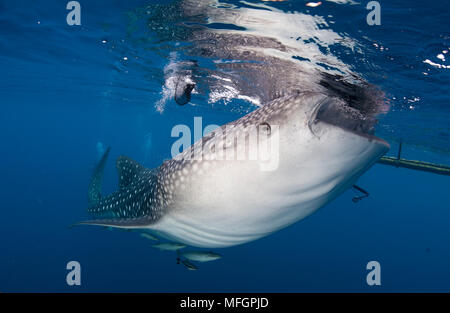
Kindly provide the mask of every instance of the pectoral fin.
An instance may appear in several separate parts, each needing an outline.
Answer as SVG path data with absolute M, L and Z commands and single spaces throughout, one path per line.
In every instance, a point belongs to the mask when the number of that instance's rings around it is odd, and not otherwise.
M 105 219 L 93 220 L 83 221 L 75 224 L 74 226 L 79 225 L 91 225 L 108 227 L 121 228 L 141 228 L 149 225 L 153 223 L 152 217 L 147 216 L 136 218 L 127 218 Z

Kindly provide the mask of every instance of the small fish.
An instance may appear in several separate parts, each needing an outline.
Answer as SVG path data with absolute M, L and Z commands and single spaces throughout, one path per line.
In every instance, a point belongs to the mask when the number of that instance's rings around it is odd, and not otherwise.
M 198 267 L 194 265 L 194 264 L 190 262 L 186 259 L 182 260 L 181 259 L 181 263 L 189 270 L 198 270 Z
M 161 243 L 153 245 L 151 246 L 158 249 L 160 250 L 173 251 L 175 251 L 181 249 L 186 247 L 187 246 L 182 244 L 169 242 L 167 243 Z
M 147 239 L 156 241 L 160 240 L 158 238 L 150 234 L 146 233 L 140 233 L 141 236 Z
M 183 257 L 192 261 L 203 262 L 213 261 L 221 258 L 221 255 L 217 254 L 217 253 L 201 251 L 189 251 L 179 254 Z

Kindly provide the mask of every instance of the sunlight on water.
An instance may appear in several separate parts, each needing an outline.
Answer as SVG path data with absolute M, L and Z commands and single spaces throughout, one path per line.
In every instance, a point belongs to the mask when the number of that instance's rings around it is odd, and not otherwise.
M 217 108 L 236 100 L 242 100 L 231 107 L 233 111 L 246 112 L 270 99 L 272 92 L 293 89 L 318 84 L 316 72 L 338 75 L 353 83 L 361 79 L 373 83 L 386 93 L 385 107 L 390 107 L 391 113 L 381 117 L 377 128 L 381 135 L 394 142 L 403 141 L 412 146 L 416 145 L 441 154 L 446 158 L 450 158 L 450 149 L 445 139 L 449 132 L 447 123 L 438 121 L 441 130 L 437 132 L 427 128 L 425 136 L 422 120 L 428 111 L 439 108 L 448 117 L 448 110 L 444 103 L 448 100 L 447 93 L 432 86 L 435 80 L 442 81 L 445 74 L 432 71 L 446 71 L 445 54 L 448 49 L 444 44 L 449 37 L 441 36 L 444 47 L 436 51 L 433 47 L 441 44 L 436 36 L 422 32 L 418 27 L 398 30 L 396 24 L 387 19 L 382 25 L 388 33 L 390 28 L 401 38 L 408 32 L 414 32 L 427 39 L 430 51 L 435 50 L 433 58 L 427 51 L 422 58 L 414 43 L 379 37 L 375 29 L 368 29 L 364 19 L 358 19 L 365 9 L 362 4 L 352 1 L 327 1 L 336 3 L 333 8 L 322 5 L 311 9 L 305 5 L 292 8 L 292 4 L 280 2 L 216 1 L 184 2 L 167 5 L 151 5 L 133 12 L 132 25 L 149 21 L 148 27 L 134 27 L 134 33 L 130 34 L 131 38 L 140 38 L 148 29 L 152 35 L 146 39 L 158 45 L 149 48 L 158 50 L 165 60 L 159 99 L 154 105 L 157 112 L 163 112 L 165 107 L 172 102 L 180 73 L 189 79 L 197 78 L 198 82 L 191 95 L 203 107 L 205 102 Z M 271 75 L 282 73 L 275 87 L 254 79 L 256 72 Z M 413 87 L 406 79 L 420 80 L 425 76 L 429 79 L 422 92 Z M 398 50 L 404 45 L 415 47 L 407 52 Z M 302 71 L 307 79 L 302 79 L 301 74 L 294 78 L 288 77 Z M 242 71 L 246 71 L 247 78 L 243 80 L 235 76 L 241 76 Z M 137 45 L 137 51 L 148 47 Z M 421 132 L 414 132 L 417 127 L 421 128 Z M 195 64 L 186 64 L 194 59 Z M 431 98 L 431 94 L 436 94 L 436 98 Z M 431 135 L 433 140 L 425 140 Z M 401 118 L 407 115 L 413 118 Z

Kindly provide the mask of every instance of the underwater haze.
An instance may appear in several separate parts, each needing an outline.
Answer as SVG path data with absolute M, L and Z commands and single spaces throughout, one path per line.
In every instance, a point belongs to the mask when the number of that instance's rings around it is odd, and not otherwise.
M 202 117 L 202 127 L 230 123 L 283 94 L 308 90 L 331 90 L 349 101 L 359 97 L 376 99 L 378 121 L 372 130 L 391 145 L 388 156 L 396 156 L 402 142 L 401 158 L 450 165 L 450 1 L 380 0 L 381 25 L 368 25 L 368 1 L 328 0 L 317 2 L 296 0 L 276 1 L 224 1 L 80 0 L 79 25 L 71 12 L 76 8 L 61 0 L 13 1 L 0 0 L 0 119 L 2 151 L 0 155 L 1 186 L 0 223 L 0 292 L 450 292 L 450 181 L 448 176 L 376 164 L 359 178 L 357 185 L 371 194 L 358 202 L 351 200 L 360 193 L 350 188 L 310 216 L 263 238 L 227 248 L 182 248 L 206 252 L 192 262 L 197 270 L 179 260 L 175 251 L 151 247 L 166 239 L 152 240 L 133 231 L 72 224 L 93 218 L 88 214 L 88 186 L 98 163 L 107 149 L 111 148 L 104 172 L 103 195 L 118 189 L 115 160 L 123 154 L 147 168 L 155 168 L 172 157 L 172 148 L 177 139 L 171 132 L 176 125 L 188 125 L 194 142 L 195 117 Z M 77 261 L 81 268 L 81 285 L 68 285 L 69 261 Z M 367 264 L 377 261 L 381 270 L 381 285 L 369 285 Z M 185 84 L 195 80 L 195 89 L 177 94 L 181 77 Z M 361 88 L 365 95 L 350 93 Z M 336 87 L 331 81 L 344 82 Z

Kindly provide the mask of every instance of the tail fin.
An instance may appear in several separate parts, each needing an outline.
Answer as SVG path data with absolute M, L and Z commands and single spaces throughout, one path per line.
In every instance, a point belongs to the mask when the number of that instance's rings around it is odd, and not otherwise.
M 99 201 L 102 197 L 102 190 L 103 174 L 105 165 L 111 148 L 109 146 L 95 168 L 90 182 L 88 188 L 88 201 L 89 205 L 92 205 Z

